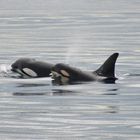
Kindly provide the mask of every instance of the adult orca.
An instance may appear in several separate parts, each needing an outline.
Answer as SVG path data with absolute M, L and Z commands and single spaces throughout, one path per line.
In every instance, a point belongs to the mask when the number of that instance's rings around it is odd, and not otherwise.
M 66 84 L 70 84 L 75 82 L 90 81 L 102 81 L 108 83 L 114 83 L 117 78 L 116 78 L 114 73 L 115 71 L 115 65 L 117 58 L 119 54 L 118 53 L 114 53 L 106 60 L 102 66 L 95 71 L 91 72 L 87 71 L 83 71 L 74 67 L 72 67 L 68 65 L 61 63 L 57 64 L 53 66 L 51 72 L 53 80 L 54 78 L 54 83 L 57 84 L 61 85 Z
M 28 58 L 20 58 L 11 65 L 12 69 L 10 69 L 14 72 L 19 73 L 22 78 L 30 78 L 45 77 L 49 77 L 51 72 L 51 68 L 53 67 L 53 64 L 48 63 L 40 61 L 34 60 L 36 59 Z

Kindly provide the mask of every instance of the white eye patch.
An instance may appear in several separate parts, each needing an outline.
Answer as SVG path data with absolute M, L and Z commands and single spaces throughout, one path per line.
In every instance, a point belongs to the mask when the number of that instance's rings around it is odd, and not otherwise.
M 70 76 L 69 73 L 64 70 L 60 70 L 60 71 L 64 76 L 69 77 Z
M 32 70 L 28 68 L 23 68 L 22 71 L 26 74 L 32 77 L 37 77 L 37 73 Z

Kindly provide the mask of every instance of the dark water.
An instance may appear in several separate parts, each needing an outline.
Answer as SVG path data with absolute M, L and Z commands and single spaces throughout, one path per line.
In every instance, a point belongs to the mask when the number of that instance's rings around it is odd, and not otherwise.
M 27 139 L 52 140 L 93 140 L 133 140 L 140 140 L 140 10 L 140 2 L 137 0 L 115 1 L 79 0 L 71 2 L 67 0 L 58 1 L 54 0 L 50 2 L 41 0 L 40 2 L 36 1 L 27 3 L 14 0 L 7 5 L 5 1 L 1 1 L 0 12 L 0 139 L 5 140 L 23 140 Z M 43 61 L 55 63 L 62 62 L 72 65 L 85 70 L 95 70 L 105 61 L 108 56 L 116 51 L 120 53 L 116 66 L 116 76 L 119 78 L 115 84 L 106 84 L 95 82 L 85 83 L 76 85 L 52 86 L 50 78 L 26 79 L 18 79 L 10 77 L 10 65 L 16 60 L 21 57 L 35 58 Z

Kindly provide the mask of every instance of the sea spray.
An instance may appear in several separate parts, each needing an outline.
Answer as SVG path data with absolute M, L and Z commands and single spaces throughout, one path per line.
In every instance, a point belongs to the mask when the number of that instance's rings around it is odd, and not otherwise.
M 73 65 L 75 63 L 76 65 L 76 62 L 79 62 L 79 57 L 83 54 L 85 49 L 83 45 L 85 41 L 85 39 L 84 38 L 79 35 L 81 34 L 78 34 L 71 36 L 69 40 L 70 42 L 68 46 L 66 54 L 66 58 L 65 63 L 70 64 L 72 63 Z
M 0 67 L 0 77 L 5 77 L 9 76 L 12 72 L 11 71 L 11 65 L 3 64 L 1 64 Z

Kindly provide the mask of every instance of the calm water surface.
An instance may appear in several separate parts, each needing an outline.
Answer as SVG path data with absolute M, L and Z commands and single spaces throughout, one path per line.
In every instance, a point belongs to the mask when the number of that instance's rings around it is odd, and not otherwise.
M 90 1 L 78 0 L 68 5 L 68 1 L 64 0 L 60 2 L 56 0 L 49 2 L 41 0 L 46 3 L 39 6 L 43 8 L 38 9 L 36 1 L 28 5 L 26 10 L 26 4 L 18 3 L 18 6 L 5 8 L 4 1 L 0 7 L 0 94 L 0 139 L 3 140 L 65 140 L 115 140 L 140 140 L 140 10 L 140 2 L 136 0 L 119 1 L 115 2 L 112 0 L 104 3 L 96 0 Z M 75 85 L 53 86 L 50 78 L 24 79 L 11 78 L 10 65 L 16 60 L 21 57 L 27 57 L 53 63 L 63 62 L 85 70 L 96 70 L 106 59 L 110 55 L 115 52 L 120 53 L 116 66 L 116 74 L 119 79 L 116 82 L 116 84 L 106 84 L 95 82 L 86 83 Z

